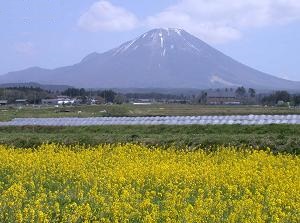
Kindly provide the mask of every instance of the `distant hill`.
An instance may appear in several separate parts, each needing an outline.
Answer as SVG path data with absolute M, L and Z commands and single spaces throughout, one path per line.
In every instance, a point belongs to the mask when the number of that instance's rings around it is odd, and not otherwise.
M 14 83 L 0 84 L 0 88 L 20 87 L 29 87 L 40 88 L 44 90 L 57 91 L 63 91 L 69 88 L 73 88 L 71 86 L 65 85 L 43 85 L 38 83 L 30 82 L 28 83 Z
M 76 87 L 95 88 L 194 88 L 198 89 L 221 88 L 227 88 L 240 86 L 251 87 L 257 89 L 279 89 L 294 90 L 300 88 L 300 83 L 279 78 L 259 71 L 251 68 L 236 61 L 210 46 L 194 36 L 181 29 L 154 29 L 133 40 L 127 42 L 118 47 L 104 53 L 93 53 L 87 56 L 80 62 L 74 65 L 59 68 L 51 70 L 36 67 L 16 72 L 11 72 L 0 77 L 0 83 L 9 83 L 36 82 L 49 85 L 71 85 Z

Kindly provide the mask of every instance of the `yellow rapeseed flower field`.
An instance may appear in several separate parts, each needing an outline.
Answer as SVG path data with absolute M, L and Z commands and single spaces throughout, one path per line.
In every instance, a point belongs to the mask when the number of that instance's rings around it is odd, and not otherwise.
M 143 146 L 130 144 L 122 145 L 101 145 L 97 147 L 87 148 L 76 146 L 50 145 L 41 146 L 34 150 L 15 149 L 0 145 L 0 222 L 244 222 L 300 222 L 300 157 L 291 155 L 274 155 L 268 152 L 249 149 L 243 150 L 232 147 L 221 147 L 216 151 L 206 152 L 202 150 L 190 151 L 173 148 L 147 148 Z

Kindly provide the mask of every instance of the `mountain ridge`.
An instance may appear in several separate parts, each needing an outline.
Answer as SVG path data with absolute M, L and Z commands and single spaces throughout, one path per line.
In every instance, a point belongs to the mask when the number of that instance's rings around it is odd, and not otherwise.
M 0 83 L 11 82 L 37 82 L 43 84 L 56 84 L 71 85 L 76 87 L 97 88 L 132 88 L 136 87 L 147 88 L 196 88 L 201 89 L 246 86 L 261 89 L 296 89 L 300 88 L 300 82 L 291 81 L 280 78 L 258 71 L 239 62 L 215 49 L 201 40 L 181 29 L 171 28 L 165 29 L 161 28 L 151 30 L 132 40 L 126 42 L 117 47 L 103 53 L 93 52 L 82 59 L 79 63 L 69 66 L 52 69 L 45 69 L 36 67 L 30 68 L 20 71 L 12 72 L 0 77 Z
M 45 85 L 34 82 L 26 82 L 22 83 L 10 83 L 0 84 L 0 88 L 6 88 L 23 87 L 27 87 L 40 88 L 44 90 L 55 91 L 63 91 L 69 89 L 67 88 L 72 88 L 72 86 L 66 85 Z

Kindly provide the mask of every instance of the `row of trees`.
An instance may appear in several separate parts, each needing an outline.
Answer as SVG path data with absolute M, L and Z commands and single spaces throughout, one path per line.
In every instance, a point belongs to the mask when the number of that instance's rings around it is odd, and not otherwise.
M 149 92 L 151 93 L 129 93 L 125 94 L 126 98 L 131 99 L 146 99 L 163 100 L 161 99 L 170 100 L 189 100 L 189 97 L 182 94 L 180 95 L 170 94 L 166 94 L 154 92 Z
M 83 100 L 85 100 L 88 98 L 93 98 L 98 100 L 99 101 L 104 101 L 107 103 L 115 103 L 119 104 L 123 103 L 128 102 L 131 100 L 148 99 L 157 100 L 155 101 L 164 100 L 184 100 L 188 101 L 190 100 L 189 96 L 180 95 L 172 94 L 166 94 L 154 92 L 144 93 L 127 93 L 125 94 L 117 93 L 112 90 L 86 90 L 82 88 L 80 89 L 72 88 L 70 88 L 60 93 L 64 95 L 68 96 L 72 98 L 74 97 L 79 98 Z
M 37 104 L 41 103 L 42 99 L 51 99 L 55 98 L 60 95 L 64 95 L 72 98 L 76 98 L 81 99 L 82 103 L 88 102 L 89 99 L 94 98 L 99 98 L 99 100 L 103 100 L 103 102 L 108 103 L 118 102 L 121 103 L 120 96 L 115 92 L 111 90 L 107 90 L 87 91 L 83 88 L 79 89 L 74 88 L 70 88 L 62 92 L 56 92 L 52 91 L 44 90 L 40 88 L 32 87 L 11 87 L 9 88 L 4 88 L 0 89 L 0 100 L 7 100 L 9 104 L 14 103 L 18 99 L 26 99 L 28 103 L 33 104 Z
M 7 100 L 9 104 L 10 103 L 14 103 L 17 99 L 27 99 L 28 103 L 36 104 L 40 103 L 42 99 L 48 99 L 53 97 L 53 93 L 49 91 L 44 90 L 40 88 L 28 87 L 13 87 L 9 88 L 4 88 L 0 89 L 0 99 L 3 100 Z
M 120 95 L 115 92 L 112 90 L 86 90 L 83 88 L 79 89 L 75 88 L 68 88 L 68 89 L 60 93 L 63 95 L 69 96 L 71 98 L 76 98 L 80 99 L 85 102 L 86 101 L 90 98 L 95 98 L 101 100 L 102 100 L 106 103 L 114 103 L 116 100 L 119 101 Z
M 247 91 L 246 88 L 242 87 L 238 87 L 235 92 L 235 93 L 237 96 L 238 97 L 242 98 L 247 97 L 254 98 L 256 95 L 256 90 L 252 88 L 249 88 Z
M 71 98 L 75 98 L 79 99 L 83 103 L 88 103 L 91 99 L 95 99 L 102 103 L 112 103 L 121 104 L 127 102 L 131 100 L 145 99 L 162 100 L 184 100 L 189 101 L 190 97 L 188 96 L 171 94 L 155 93 L 157 92 L 147 93 L 133 93 L 121 94 L 116 92 L 112 90 L 87 90 L 83 88 L 69 88 L 65 90 L 60 92 L 54 91 L 49 91 L 34 87 L 13 87 L 9 88 L 4 88 L 0 89 L 0 100 L 8 100 L 8 104 L 14 103 L 18 99 L 26 99 L 28 103 L 33 104 L 37 104 L 41 103 L 42 99 L 52 99 L 56 98 L 61 95 L 67 96 Z
M 226 98 L 235 98 L 244 104 L 253 104 L 257 102 L 256 91 L 255 89 L 251 88 L 247 89 L 243 87 L 239 87 L 236 89 L 231 88 L 227 89 L 228 88 L 222 89 L 218 89 L 214 90 L 204 91 L 199 95 L 192 100 L 194 103 L 207 104 L 209 98 L 223 97 Z
M 12 87 L 10 88 L 0 89 L 0 100 L 8 100 L 8 103 L 14 103 L 18 99 L 27 99 L 28 103 L 37 104 L 41 103 L 41 99 L 48 99 L 55 98 L 59 95 L 64 95 L 73 98 L 81 99 L 82 103 L 86 103 L 92 98 L 104 103 L 115 103 L 119 104 L 127 102 L 130 100 L 140 99 L 165 100 L 163 101 L 174 100 L 183 100 L 189 103 L 199 103 L 206 104 L 208 96 L 212 93 L 218 93 L 220 96 L 225 95 L 233 95 L 245 104 L 250 104 L 275 105 L 279 102 L 287 104 L 288 102 L 292 105 L 300 106 L 300 95 L 290 93 L 286 91 L 279 91 L 269 94 L 258 94 L 255 89 L 251 88 L 247 89 L 243 87 L 239 87 L 236 89 L 225 89 L 206 92 L 202 92 L 198 97 L 193 95 L 181 95 L 157 93 L 133 93 L 121 94 L 111 90 L 91 90 L 72 88 L 67 89 L 61 92 L 48 91 L 40 88 L 30 87 Z
M 287 91 L 276 91 L 270 94 L 266 95 L 261 94 L 257 95 L 255 89 L 251 88 L 250 87 L 247 91 L 244 87 L 238 87 L 235 92 L 237 97 L 241 99 L 253 99 L 255 98 L 257 103 L 259 104 L 266 105 L 270 105 L 272 106 L 280 104 L 288 104 L 296 106 L 300 106 L 300 95 L 298 94 L 291 94 Z
M 295 94 L 293 95 L 289 93 L 286 91 L 277 91 L 269 95 L 265 96 L 261 99 L 261 103 L 265 105 L 275 105 L 281 102 L 282 103 L 288 103 L 291 105 L 299 106 L 300 104 L 300 95 Z
M 292 94 L 286 91 L 276 91 L 272 93 L 257 93 L 255 89 L 251 88 L 238 87 L 236 90 L 230 89 L 222 89 L 224 90 L 219 89 L 207 91 L 203 91 L 200 95 L 192 100 L 194 103 L 207 104 L 208 99 L 211 97 L 234 97 L 238 100 L 243 104 L 257 104 L 274 106 L 275 105 L 283 105 L 300 106 L 300 94 Z
M 235 92 L 236 96 L 241 99 L 254 99 L 258 103 L 256 104 L 269 105 L 277 105 L 281 103 L 282 104 L 287 104 L 289 103 L 290 105 L 299 106 L 300 104 L 300 95 L 298 94 L 291 94 L 287 91 L 276 91 L 270 94 L 258 94 L 257 96 L 256 90 L 252 88 L 247 89 L 243 87 L 238 87 Z

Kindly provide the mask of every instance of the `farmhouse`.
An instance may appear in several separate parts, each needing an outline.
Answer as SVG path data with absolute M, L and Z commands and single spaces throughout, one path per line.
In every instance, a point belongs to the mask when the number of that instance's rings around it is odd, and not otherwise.
M 42 99 L 42 104 L 45 105 L 73 105 L 76 101 L 75 99 L 63 98 L 59 98 L 55 99 Z
M 42 99 L 41 102 L 43 105 L 58 105 L 58 103 L 59 99 Z
M 28 104 L 28 100 L 26 99 L 16 99 L 15 102 L 17 105 L 24 105 Z
M 0 100 L 0 106 L 4 106 L 8 104 L 8 101 L 6 100 Z
M 223 91 L 219 91 L 221 92 L 208 92 L 207 97 L 207 104 L 214 105 L 237 105 L 241 104 L 241 101 L 236 97 L 235 92 L 233 92 L 227 91 L 229 92 Z
M 135 105 L 149 105 L 153 104 L 154 100 L 155 99 L 134 99 L 131 103 Z

